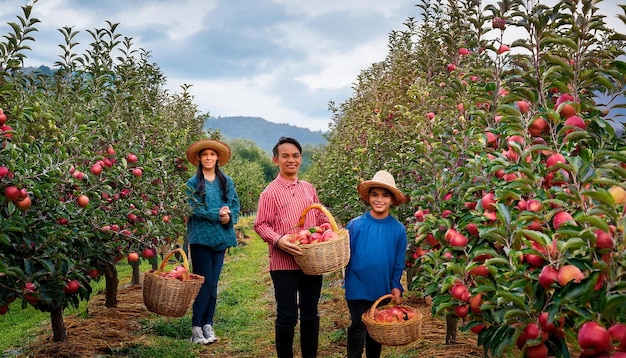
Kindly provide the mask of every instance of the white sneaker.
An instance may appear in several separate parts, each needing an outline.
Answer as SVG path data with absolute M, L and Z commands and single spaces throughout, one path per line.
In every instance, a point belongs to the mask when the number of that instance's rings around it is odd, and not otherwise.
M 210 342 L 204 336 L 202 328 L 198 326 L 194 326 L 193 328 L 192 326 L 192 335 L 190 341 L 194 343 L 201 344 L 207 344 Z
M 207 324 L 202 327 L 203 337 L 210 343 L 216 342 L 219 338 L 216 335 L 214 331 L 212 326 L 209 324 Z

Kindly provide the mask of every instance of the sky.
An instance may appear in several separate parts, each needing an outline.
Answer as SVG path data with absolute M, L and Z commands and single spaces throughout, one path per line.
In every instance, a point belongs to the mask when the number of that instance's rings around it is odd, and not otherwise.
M 52 66 L 60 57 L 63 37 L 58 28 L 71 27 L 80 34 L 74 39 L 82 44 L 76 48 L 80 54 L 92 39 L 87 31 L 109 27 L 107 21 L 118 23 L 117 33 L 133 39 L 134 46 L 150 52 L 151 62 L 156 63 L 167 79 L 167 88 L 173 92 L 181 92 L 181 85 L 192 85 L 189 89 L 199 110 L 214 117 L 235 116 L 260 117 L 275 123 L 285 123 L 314 130 L 328 131 L 331 115 L 327 105 L 331 101 L 340 104 L 350 98 L 359 73 L 385 58 L 388 51 L 388 36 L 393 31 L 403 31 L 408 17 L 420 18 L 417 0 L 101 0 L 38 0 L 33 7 L 32 16 L 40 20 L 25 62 L 25 66 Z M 11 31 L 7 23 L 16 21 L 23 5 L 31 4 L 32 0 L 0 0 L 0 35 Z M 605 0 L 599 5 L 608 23 L 626 33 L 615 14 L 623 13 L 616 5 L 624 0 Z

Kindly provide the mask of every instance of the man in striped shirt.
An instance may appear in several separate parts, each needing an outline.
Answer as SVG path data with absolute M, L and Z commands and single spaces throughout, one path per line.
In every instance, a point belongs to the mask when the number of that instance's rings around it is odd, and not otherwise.
M 319 203 L 316 191 L 312 184 L 298 179 L 298 173 L 302 160 L 302 148 L 298 141 L 292 138 L 281 137 L 273 149 L 273 163 L 279 167 L 278 175 L 264 190 L 260 196 L 254 228 L 261 238 L 268 244 L 270 273 L 274 287 L 276 304 L 275 341 L 278 358 L 293 358 L 293 347 L 294 330 L 298 320 L 298 307 L 300 311 L 300 344 L 303 358 L 317 357 L 319 329 L 318 304 L 322 283 L 322 275 L 305 275 L 292 256 L 302 254 L 300 247 L 288 241 L 289 234 L 294 234 L 303 228 L 297 226 L 302 212 L 313 203 Z M 328 221 L 323 213 L 309 210 L 304 221 L 304 229 L 316 226 Z

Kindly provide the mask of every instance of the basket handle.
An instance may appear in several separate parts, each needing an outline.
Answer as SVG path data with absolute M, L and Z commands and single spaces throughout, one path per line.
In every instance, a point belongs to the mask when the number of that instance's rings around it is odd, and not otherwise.
M 393 295 L 389 294 L 387 294 L 378 298 L 372 305 L 368 313 L 369 318 L 373 320 L 374 319 L 374 315 L 375 309 L 382 300 L 389 298 L 393 298 Z
M 163 273 L 164 269 L 164 268 L 167 264 L 171 256 L 176 253 L 180 253 L 183 259 L 183 266 L 186 270 L 186 271 L 183 275 L 183 280 L 187 280 L 188 279 L 190 274 L 189 269 L 189 265 L 188 261 L 187 256 L 183 249 L 179 248 L 178 248 L 169 252 L 163 259 L 160 265 L 158 271 Z
M 331 214 L 323 205 L 318 203 L 314 203 L 304 209 L 300 217 L 300 219 L 297 225 L 295 226 L 299 227 L 304 225 L 304 222 L 306 215 L 310 209 L 318 209 L 324 213 L 327 216 L 334 232 L 338 232 L 339 229 L 337 224 L 334 218 Z

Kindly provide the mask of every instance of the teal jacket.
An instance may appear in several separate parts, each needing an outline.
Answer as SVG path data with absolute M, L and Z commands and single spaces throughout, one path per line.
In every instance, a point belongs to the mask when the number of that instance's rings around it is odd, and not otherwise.
M 215 250 L 224 250 L 229 247 L 237 246 L 236 236 L 234 226 L 237 222 L 240 209 L 240 202 L 232 179 L 226 175 L 227 183 L 227 199 L 223 202 L 221 189 L 217 178 L 213 181 L 209 181 L 205 180 L 204 187 L 204 196 L 197 192 L 198 180 L 195 175 L 187 181 L 186 186 L 187 201 L 191 208 L 192 212 L 187 223 L 187 236 L 190 244 L 198 244 L 211 247 Z M 221 225 L 219 218 L 219 211 L 222 206 L 229 206 L 231 213 L 231 219 L 227 225 Z

